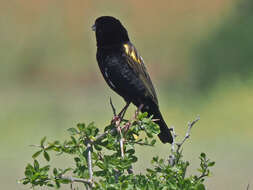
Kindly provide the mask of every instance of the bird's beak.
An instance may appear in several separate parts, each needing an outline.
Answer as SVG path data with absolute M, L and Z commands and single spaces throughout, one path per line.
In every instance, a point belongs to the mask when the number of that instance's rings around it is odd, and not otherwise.
M 95 24 L 91 27 L 92 29 L 92 31 L 96 31 L 96 25 Z

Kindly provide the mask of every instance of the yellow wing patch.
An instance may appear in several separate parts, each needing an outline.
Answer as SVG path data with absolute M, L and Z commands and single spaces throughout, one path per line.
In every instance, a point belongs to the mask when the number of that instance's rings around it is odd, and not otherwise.
M 141 58 L 137 53 L 133 46 L 131 46 L 128 44 L 124 44 L 125 52 L 128 56 L 129 56 L 136 62 L 140 64 L 141 64 L 142 60 Z
M 134 134 L 133 135 L 134 139 L 136 140 L 140 137 L 138 135 Z
M 126 54 L 129 54 L 129 45 L 128 44 L 124 44 L 124 46 Z

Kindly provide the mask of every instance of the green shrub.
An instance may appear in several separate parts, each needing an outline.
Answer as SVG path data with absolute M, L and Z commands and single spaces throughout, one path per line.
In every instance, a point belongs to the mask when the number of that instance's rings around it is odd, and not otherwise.
M 204 153 L 200 153 L 200 167 L 198 175 L 185 175 L 190 162 L 182 160 L 182 155 L 181 146 L 189 136 L 190 128 L 198 121 L 196 120 L 188 124 L 188 130 L 186 135 L 182 142 L 172 144 L 171 155 L 166 159 L 156 156 L 151 159 L 152 168 L 147 168 L 146 172 L 137 174 L 133 170 L 132 165 L 139 161 L 135 154 L 135 146 L 150 146 L 154 147 L 156 143 L 154 136 L 159 133 L 159 128 L 152 120 L 152 118 L 148 118 L 146 113 L 139 114 L 137 110 L 133 117 L 129 120 L 121 120 L 119 117 L 115 116 L 110 125 L 105 128 L 105 132 L 99 135 L 99 129 L 92 123 L 87 125 L 83 124 L 78 124 L 76 128 L 67 129 L 70 135 L 69 139 L 63 142 L 57 141 L 47 142 L 45 137 L 41 140 L 39 145 L 33 145 L 40 149 L 33 154 L 33 163 L 26 166 L 25 171 L 25 177 L 20 180 L 24 185 L 31 185 L 33 188 L 37 186 L 45 186 L 55 188 L 59 188 L 64 184 L 69 184 L 71 189 L 75 189 L 73 183 L 82 183 L 85 189 L 108 189 L 112 190 L 121 189 L 135 189 L 184 190 L 205 190 L 203 182 L 210 173 L 209 167 L 213 166 L 215 162 L 211 162 Z M 51 165 L 41 166 L 37 159 L 41 154 L 49 164 L 51 160 L 50 155 L 52 152 L 56 152 L 58 156 L 69 156 L 73 157 L 74 167 L 59 168 L 55 168 Z M 174 140 L 176 136 L 173 128 L 172 129 Z M 145 137 L 140 139 L 140 135 Z

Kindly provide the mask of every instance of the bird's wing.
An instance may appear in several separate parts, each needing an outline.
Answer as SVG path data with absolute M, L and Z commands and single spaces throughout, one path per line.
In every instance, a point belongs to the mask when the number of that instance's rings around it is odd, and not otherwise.
M 146 89 L 147 89 L 147 96 L 151 96 L 154 102 L 158 105 L 158 102 L 156 93 L 153 85 L 149 75 L 145 66 L 142 58 L 138 53 L 134 45 L 129 42 L 123 45 L 124 47 L 125 54 L 127 58 L 127 62 L 131 68 L 132 68 L 143 83 L 144 84 Z

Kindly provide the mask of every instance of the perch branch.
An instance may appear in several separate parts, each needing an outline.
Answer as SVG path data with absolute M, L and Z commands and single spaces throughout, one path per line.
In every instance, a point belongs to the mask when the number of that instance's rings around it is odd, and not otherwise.
M 124 158 L 124 139 L 120 125 L 121 121 L 121 119 L 122 118 L 118 117 L 115 123 L 115 127 L 117 130 L 119 134 L 120 138 L 119 143 L 120 143 L 121 157 Z
M 115 134 L 117 130 L 115 129 L 117 128 L 114 128 L 110 130 L 105 132 L 104 133 L 97 136 L 95 140 L 90 143 L 93 144 L 99 141 L 100 141 L 105 138 L 107 134 L 111 134 L 111 135 Z M 132 117 L 136 119 L 138 115 L 138 114 L 141 110 L 143 106 L 143 103 L 137 110 L 134 115 L 134 116 Z
M 121 157 L 124 158 L 124 139 L 123 137 L 122 134 L 121 134 L 121 138 L 120 138 L 120 150 L 121 150 Z M 121 133 L 121 132 L 120 132 Z

